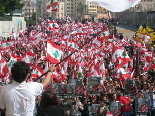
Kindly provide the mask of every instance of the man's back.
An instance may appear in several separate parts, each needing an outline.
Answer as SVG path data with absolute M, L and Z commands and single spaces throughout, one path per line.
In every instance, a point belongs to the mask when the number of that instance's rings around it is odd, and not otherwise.
M 0 100 L 0 107 L 1 109 L 5 109 L 6 107 L 6 116 L 33 116 L 35 108 L 35 100 L 38 95 L 40 95 L 43 90 L 43 87 L 41 83 L 32 82 L 28 83 L 25 82 L 25 81 L 21 83 L 18 83 L 14 81 L 13 83 L 2 87 L 1 89 Z

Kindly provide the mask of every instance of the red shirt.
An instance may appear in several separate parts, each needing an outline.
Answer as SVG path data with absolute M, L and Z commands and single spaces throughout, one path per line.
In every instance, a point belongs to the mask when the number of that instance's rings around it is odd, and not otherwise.
M 120 103 L 124 105 L 127 104 L 126 106 L 123 106 L 121 110 L 123 111 L 121 112 L 127 112 L 131 111 L 131 107 L 130 100 L 129 102 L 130 97 L 126 97 L 122 96 L 120 98 L 119 96 L 119 101 L 122 102 Z

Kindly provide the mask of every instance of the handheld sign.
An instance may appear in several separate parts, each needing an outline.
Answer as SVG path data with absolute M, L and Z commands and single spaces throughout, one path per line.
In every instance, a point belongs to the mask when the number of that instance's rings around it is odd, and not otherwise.
M 88 93 L 91 94 L 98 94 L 99 92 L 99 91 L 100 77 L 88 77 Z
M 135 98 L 135 112 L 141 112 L 143 113 L 146 112 L 144 113 L 148 112 L 148 99 L 146 98 Z
M 115 114 L 117 116 L 121 114 L 120 111 L 121 106 L 120 108 L 120 102 L 118 101 L 114 102 L 110 102 L 110 108 L 109 108 L 111 113 Z

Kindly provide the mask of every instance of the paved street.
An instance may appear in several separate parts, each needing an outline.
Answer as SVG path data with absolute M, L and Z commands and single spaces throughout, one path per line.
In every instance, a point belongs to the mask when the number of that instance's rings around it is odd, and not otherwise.
M 125 25 L 123 24 L 119 24 L 117 25 L 117 29 L 121 34 L 122 32 L 125 37 L 126 37 L 127 35 L 128 39 L 132 39 L 133 36 L 138 29 L 137 27 L 133 26 Z

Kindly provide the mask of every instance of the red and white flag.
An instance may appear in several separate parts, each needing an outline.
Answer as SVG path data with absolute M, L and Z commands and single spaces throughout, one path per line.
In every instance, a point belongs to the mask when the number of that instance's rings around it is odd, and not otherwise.
M 54 43 L 49 40 L 47 42 L 47 50 L 46 48 L 47 52 L 46 50 L 47 54 L 47 57 L 50 62 L 56 64 L 60 61 L 62 55 L 62 51 L 60 47 Z
M 35 65 L 33 68 L 32 75 L 31 74 L 32 80 L 38 79 L 37 78 L 39 77 L 44 73 L 41 67 L 39 67 Z
M 58 6 L 54 6 L 54 8 L 53 6 L 51 11 L 53 11 L 57 12 L 58 10 Z
M 47 6 L 46 8 L 49 9 L 52 7 L 54 7 L 58 5 L 58 2 L 53 2 L 53 3 Z
M 59 26 L 56 22 L 52 22 L 52 21 L 47 24 L 49 24 L 49 28 L 50 30 L 54 30 L 59 28 Z
M 0 60 L 0 62 L 1 66 L 0 64 L 0 71 L 1 69 L 0 75 L 2 75 L 2 78 L 7 75 L 8 71 L 9 73 L 7 62 L 5 59 L 4 59 Z

